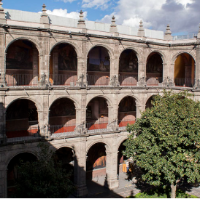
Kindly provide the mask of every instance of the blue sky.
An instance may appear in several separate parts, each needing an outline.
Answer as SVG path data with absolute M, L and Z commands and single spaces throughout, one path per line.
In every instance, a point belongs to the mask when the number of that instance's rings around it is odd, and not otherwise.
M 173 34 L 192 33 L 197 33 L 199 28 L 200 18 L 200 0 L 42 0 L 3 0 L 3 8 L 21 10 L 26 11 L 37 12 L 41 11 L 43 2 L 47 7 L 47 13 L 52 14 L 73 18 L 78 18 L 79 14 L 78 12 L 82 9 L 87 20 L 104 22 L 105 23 L 111 23 L 111 19 L 114 14 L 116 18 L 116 23 L 119 24 L 135 27 L 139 27 L 139 21 L 142 20 L 145 28 L 165 31 L 167 24 L 170 24 L 171 29 Z

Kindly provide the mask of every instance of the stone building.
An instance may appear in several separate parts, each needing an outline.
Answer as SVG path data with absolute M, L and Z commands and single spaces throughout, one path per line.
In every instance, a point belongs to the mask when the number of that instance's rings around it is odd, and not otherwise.
M 22 11 L 3 9 L 1 0 L 0 1 L 0 143 L 0 197 L 7 197 L 13 188 L 13 182 L 17 175 L 16 166 L 20 158 L 29 160 L 34 159 L 38 142 L 43 141 L 48 143 L 67 167 L 72 167 L 74 171 L 74 182 L 77 186 L 77 196 L 83 196 L 87 194 L 87 179 L 93 179 L 97 176 L 106 175 L 108 187 L 112 189 L 118 187 L 119 182 L 118 178 L 121 168 L 123 143 L 127 138 L 126 124 L 133 124 L 145 108 L 151 106 L 152 95 L 162 94 L 163 89 L 176 91 L 187 90 L 194 94 L 193 99 L 200 100 L 200 33 L 195 37 L 190 39 L 174 40 L 168 24 L 166 32 L 144 29 L 141 21 L 138 29 L 117 25 L 113 16 L 111 25 L 84 20 L 82 10 L 78 20 L 50 15 L 46 14 L 46 6 L 43 5 L 42 13 L 34 13 Z

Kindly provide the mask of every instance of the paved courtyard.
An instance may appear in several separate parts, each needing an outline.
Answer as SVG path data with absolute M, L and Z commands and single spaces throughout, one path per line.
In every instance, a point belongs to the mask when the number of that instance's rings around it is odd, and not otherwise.
M 106 185 L 105 177 L 102 176 L 97 178 L 92 181 L 88 181 L 87 183 L 88 189 L 88 197 L 93 198 L 122 198 L 135 195 L 141 191 L 142 186 L 138 189 L 135 183 L 137 182 L 133 179 L 129 181 L 127 180 L 127 176 L 125 173 L 121 173 L 119 176 L 119 188 L 112 190 L 110 190 L 104 186 Z M 195 196 L 200 197 L 200 186 L 196 187 L 188 187 L 187 193 Z

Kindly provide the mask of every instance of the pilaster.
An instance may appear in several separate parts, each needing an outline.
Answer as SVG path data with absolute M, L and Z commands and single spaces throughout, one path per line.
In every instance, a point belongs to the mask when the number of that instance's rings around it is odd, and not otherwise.
M 118 153 L 117 151 L 111 152 L 106 145 L 106 179 L 109 189 L 113 189 L 119 187 L 119 183 L 117 175 L 117 171 L 118 165 L 117 167 L 118 163 L 117 164 L 118 157 Z

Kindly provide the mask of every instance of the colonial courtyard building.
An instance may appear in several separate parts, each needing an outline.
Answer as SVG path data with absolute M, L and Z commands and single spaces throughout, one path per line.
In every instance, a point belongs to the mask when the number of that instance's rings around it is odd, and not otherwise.
M 117 25 L 113 16 L 111 24 L 106 24 L 84 20 L 83 14 L 81 10 L 79 20 L 71 19 L 46 14 L 46 8 L 44 4 L 41 14 L 2 8 L 2 0 L 0 0 L 0 197 L 7 197 L 12 192 L 17 174 L 16 167 L 20 159 L 29 160 L 35 159 L 35 152 L 38 151 L 37 144 L 41 141 L 48 143 L 51 149 L 56 152 L 57 159 L 62 160 L 67 169 L 73 168 L 74 175 L 74 182 L 77 187 L 77 196 L 87 196 L 87 180 L 106 175 L 108 187 L 112 189 L 117 188 L 119 184 L 118 175 L 121 171 L 123 143 L 127 138 L 126 124 L 134 124 L 135 120 L 140 117 L 142 111 L 151 106 L 151 100 L 154 95 L 161 94 L 164 89 L 176 92 L 186 90 L 192 93 L 194 100 L 200 100 L 200 31 L 196 37 L 188 39 L 178 39 L 172 37 L 169 25 L 167 27 L 166 32 L 144 29 L 141 21 L 138 29 Z

